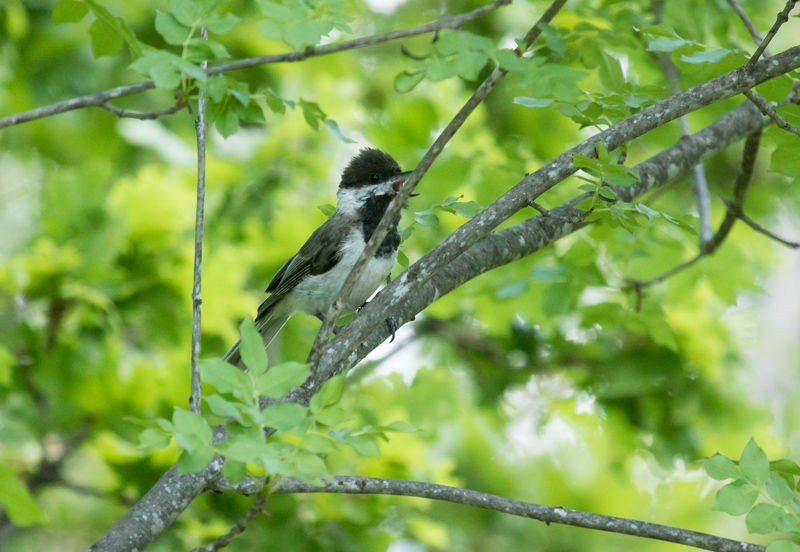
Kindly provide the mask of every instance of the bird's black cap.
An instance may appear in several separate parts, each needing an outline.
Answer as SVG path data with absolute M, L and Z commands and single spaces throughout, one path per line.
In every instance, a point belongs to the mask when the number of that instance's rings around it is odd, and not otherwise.
M 387 181 L 394 177 L 398 177 L 403 174 L 399 165 L 392 156 L 374 148 L 364 148 L 353 158 L 343 172 L 340 185 L 341 188 L 348 188 L 359 187 Z

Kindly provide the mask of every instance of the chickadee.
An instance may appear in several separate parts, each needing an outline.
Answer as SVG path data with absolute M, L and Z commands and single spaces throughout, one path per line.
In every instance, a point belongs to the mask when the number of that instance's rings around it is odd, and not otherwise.
M 301 312 L 311 314 L 322 320 L 341 289 L 352 268 L 361 254 L 392 200 L 411 171 L 403 172 L 396 161 L 389 155 L 374 148 L 364 148 L 354 157 L 343 172 L 337 195 L 338 203 L 335 212 L 310 237 L 297 253 L 287 261 L 275 275 L 265 291 L 272 294 L 259 306 L 255 323 L 266 347 L 294 313 Z M 397 227 L 399 220 L 398 216 L 346 302 L 344 312 L 352 312 L 362 306 L 389 274 L 396 261 L 401 240 Z M 238 341 L 223 358 L 234 365 L 242 366 Z

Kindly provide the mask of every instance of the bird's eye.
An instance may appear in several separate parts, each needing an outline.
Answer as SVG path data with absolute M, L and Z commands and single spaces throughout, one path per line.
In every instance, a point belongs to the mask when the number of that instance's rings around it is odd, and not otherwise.
M 377 174 L 371 174 L 369 178 L 370 182 L 374 183 L 378 183 L 381 180 L 379 175 Z

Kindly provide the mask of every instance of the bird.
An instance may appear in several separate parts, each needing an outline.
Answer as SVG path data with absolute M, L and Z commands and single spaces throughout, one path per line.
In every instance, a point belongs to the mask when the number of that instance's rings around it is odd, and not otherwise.
M 375 148 L 363 148 L 349 163 L 343 171 L 337 194 L 337 206 L 330 218 L 314 231 L 298 252 L 285 262 L 272 279 L 265 291 L 270 294 L 259 306 L 254 323 L 266 348 L 291 316 L 299 312 L 305 312 L 322 320 L 341 289 L 346 279 L 393 199 L 406 179 L 413 171 L 403 171 L 392 156 Z M 345 303 L 343 313 L 353 312 L 360 308 L 382 283 L 389 280 L 390 272 L 396 262 L 401 239 L 398 230 L 399 214 Z M 244 368 L 239 350 L 239 341 L 223 357 L 228 363 Z

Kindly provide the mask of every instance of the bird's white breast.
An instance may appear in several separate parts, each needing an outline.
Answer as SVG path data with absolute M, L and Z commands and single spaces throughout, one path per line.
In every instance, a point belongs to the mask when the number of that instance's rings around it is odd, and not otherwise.
M 292 292 L 294 310 L 313 314 L 320 313 L 325 314 L 341 289 L 345 280 L 365 247 L 363 233 L 354 229 L 349 233 L 342 246 L 343 257 L 332 270 L 325 274 L 309 276 L 303 279 Z M 353 312 L 364 303 L 386 279 L 397 260 L 397 250 L 390 255 L 371 259 L 345 306 L 344 312 Z

